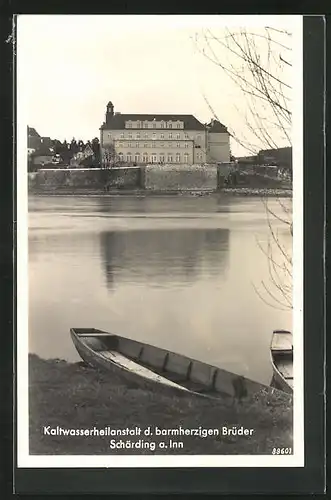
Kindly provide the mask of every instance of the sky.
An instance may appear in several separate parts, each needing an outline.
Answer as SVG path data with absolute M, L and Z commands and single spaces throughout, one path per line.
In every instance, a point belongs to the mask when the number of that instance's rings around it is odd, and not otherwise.
M 63 15 L 19 15 L 17 22 L 18 107 L 24 107 L 23 119 L 41 135 L 62 140 L 80 139 L 87 140 L 99 136 L 99 128 L 104 120 L 107 101 L 112 101 L 116 111 L 124 113 L 156 113 L 193 114 L 203 123 L 211 121 L 212 113 L 203 97 L 206 95 L 219 120 L 241 137 L 247 133 L 246 119 L 247 109 L 245 96 L 218 66 L 209 61 L 196 46 L 196 36 L 209 29 L 220 35 L 225 26 L 236 28 L 242 26 L 260 29 L 265 25 L 283 27 L 292 31 L 298 16 L 211 16 Z M 249 154 L 235 141 L 231 140 L 231 152 L 236 155 Z M 218 46 L 218 56 L 223 59 L 229 56 Z M 263 52 L 263 41 L 261 37 L 261 49 Z

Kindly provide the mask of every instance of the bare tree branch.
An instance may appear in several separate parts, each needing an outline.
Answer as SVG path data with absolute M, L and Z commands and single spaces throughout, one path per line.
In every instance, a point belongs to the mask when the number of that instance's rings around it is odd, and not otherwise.
M 219 67 L 245 98 L 245 111 L 234 104 L 234 108 L 243 119 L 248 133 L 248 138 L 242 132 L 240 136 L 229 126 L 230 137 L 252 154 L 256 155 L 260 149 L 277 149 L 279 142 L 291 145 L 292 111 L 291 112 L 292 90 L 287 73 L 292 67 L 291 33 L 285 29 L 267 26 L 262 30 L 248 30 L 244 28 L 233 30 L 225 29 L 220 35 L 209 29 L 195 35 L 195 45 L 199 52 L 208 60 Z M 292 241 L 293 232 L 292 211 L 280 198 L 276 199 L 277 207 L 272 206 L 267 198 L 261 198 L 265 209 L 269 235 L 269 241 L 265 250 L 259 242 L 258 246 L 266 257 L 268 263 L 269 283 L 261 282 L 263 296 L 254 285 L 255 291 L 264 302 L 285 309 L 292 308 L 292 257 L 286 242 L 287 234 Z M 215 110 L 205 95 L 204 99 L 215 119 L 219 119 Z M 280 232 L 276 226 L 284 228 Z M 269 300 L 264 300 L 263 295 L 267 296 Z

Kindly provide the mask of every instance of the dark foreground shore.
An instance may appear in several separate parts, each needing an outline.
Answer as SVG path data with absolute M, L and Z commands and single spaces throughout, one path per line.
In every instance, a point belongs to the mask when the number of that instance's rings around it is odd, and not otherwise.
M 262 392 L 253 398 L 240 402 L 231 400 L 213 401 L 185 394 L 161 393 L 158 389 L 146 390 L 133 385 L 128 386 L 122 379 L 79 363 L 71 364 L 61 360 L 45 360 L 30 354 L 29 361 L 30 454 L 90 455 L 111 454 L 272 454 L 274 448 L 289 450 L 292 446 L 292 397 L 280 392 Z

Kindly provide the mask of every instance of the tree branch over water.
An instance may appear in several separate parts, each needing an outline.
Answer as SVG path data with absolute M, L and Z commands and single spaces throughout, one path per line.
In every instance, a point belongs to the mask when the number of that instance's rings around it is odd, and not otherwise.
M 291 145 L 292 113 L 291 109 L 292 93 L 291 81 L 292 61 L 292 35 L 288 30 L 268 26 L 254 30 L 245 28 L 225 29 L 220 33 L 207 29 L 195 34 L 194 42 L 198 52 L 209 61 L 217 66 L 228 78 L 230 84 L 234 85 L 244 99 L 244 106 L 239 107 L 233 103 L 245 125 L 245 131 L 237 133 L 232 125 L 228 127 L 231 138 L 251 154 L 255 156 L 260 150 L 273 149 Z M 260 284 L 261 292 L 255 285 L 254 288 L 260 297 L 267 297 L 266 303 L 275 307 L 287 309 L 292 307 L 292 246 L 293 226 L 291 205 L 278 198 L 277 208 L 271 207 L 269 201 L 265 196 L 262 200 L 266 211 L 269 236 L 265 250 L 262 244 L 258 243 L 261 250 L 268 260 L 269 282 Z M 214 118 L 220 121 L 216 109 L 222 107 L 222 101 L 211 103 L 207 96 L 203 95 L 205 101 Z

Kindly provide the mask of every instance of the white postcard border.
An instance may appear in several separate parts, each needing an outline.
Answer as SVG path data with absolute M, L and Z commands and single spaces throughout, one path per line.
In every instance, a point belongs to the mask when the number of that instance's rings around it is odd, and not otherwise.
M 26 97 L 24 93 L 24 61 L 20 56 L 20 20 L 22 15 L 17 16 L 17 323 L 17 336 L 16 340 L 17 352 L 16 368 L 17 380 L 17 441 L 16 445 L 17 455 L 17 464 L 18 468 L 81 467 L 117 468 L 122 467 L 288 467 L 304 467 L 304 396 L 303 361 L 303 140 L 303 69 L 302 24 L 303 16 L 199 16 L 207 19 L 212 27 L 221 22 L 227 25 L 264 26 L 268 23 L 281 25 L 283 18 L 292 18 L 293 36 L 296 40 L 293 45 L 294 49 L 295 77 L 293 96 L 293 254 L 293 315 L 294 375 L 295 384 L 294 397 L 294 417 L 293 422 L 294 454 L 286 456 L 260 455 L 193 455 L 145 456 L 137 455 L 61 456 L 29 455 L 28 360 L 28 206 L 26 157 L 27 145 L 27 128 Z M 176 24 L 189 23 L 194 16 L 174 16 Z M 125 16 L 127 23 L 129 18 L 134 16 Z M 162 16 L 156 16 L 159 22 Z

